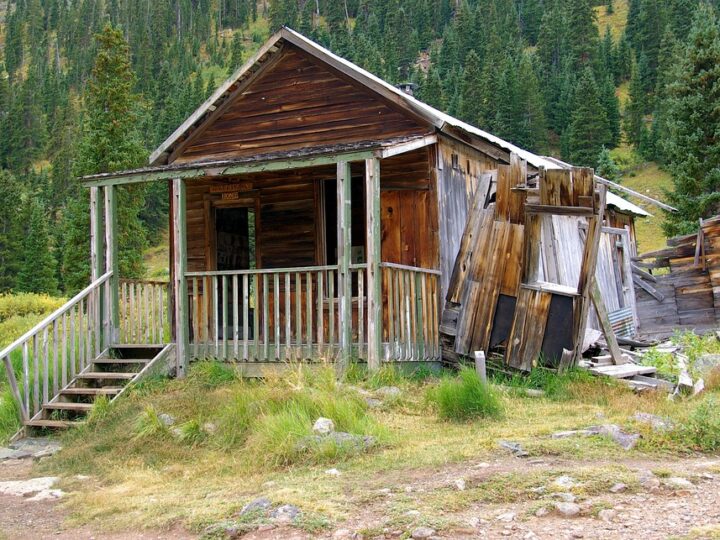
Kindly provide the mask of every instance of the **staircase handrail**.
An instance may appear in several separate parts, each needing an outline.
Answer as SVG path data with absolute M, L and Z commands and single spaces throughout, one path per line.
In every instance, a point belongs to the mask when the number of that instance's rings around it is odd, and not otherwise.
M 74 296 L 62 306 L 46 317 L 25 333 L 0 351 L 0 358 L 4 362 L 8 379 L 13 396 L 18 403 L 23 420 L 26 421 L 29 419 L 28 395 L 24 400 L 19 388 L 11 360 L 10 356 L 15 350 L 24 345 L 44 331 L 66 313 L 73 309 L 76 305 L 98 289 L 112 277 L 113 272 L 109 271 L 101 276 L 81 291 Z

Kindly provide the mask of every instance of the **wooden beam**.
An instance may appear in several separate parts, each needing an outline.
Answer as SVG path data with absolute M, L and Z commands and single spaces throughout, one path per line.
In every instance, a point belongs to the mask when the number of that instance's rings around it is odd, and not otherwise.
M 629 290 L 630 306 L 632 310 L 635 329 L 636 334 L 640 324 L 633 281 L 633 271 L 631 259 L 632 253 L 630 227 L 627 225 L 622 234 L 619 234 L 623 253 L 623 262 L 624 284 Z
M 429 135 L 420 138 L 386 147 L 375 152 L 376 157 L 383 159 L 409 152 L 435 144 L 438 139 L 436 135 Z
M 180 168 L 165 170 L 147 170 L 135 172 L 111 174 L 89 177 L 81 181 L 88 187 L 114 185 L 122 185 L 163 180 L 186 179 L 198 179 L 231 176 L 242 174 L 305 168 L 336 164 L 342 162 L 362 161 L 370 158 L 375 157 L 375 150 L 361 150 L 289 159 L 282 159 L 215 166 L 209 165 L 203 167 L 195 165 L 191 165 L 186 168 Z
M 566 206 L 554 205 L 530 204 L 526 204 L 525 209 L 527 213 L 547 214 L 569 216 L 579 216 L 583 217 L 595 215 L 593 208 L 585 207 Z
M 662 303 L 665 299 L 665 296 L 659 291 L 644 281 L 641 277 L 634 273 L 633 278 L 633 283 L 642 289 L 655 298 L 658 302 Z
M 622 354 L 615 334 L 612 327 L 606 307 L 602 298 L 601 292 L 594 278 L 591 290 L 591 298 L 607 344 L 611 356 L 614 364 L 619 365 L 629 362 Z
M 338 235 L 337 244 L 339 273 L 340 315 L 340 342 L 341 348 L 340 361 L 343 367 L 347 366 L 351 357 L 352 335 L 352 274 L 350 269 L 351 261 L 352 238 L 351 229 L 352 218 L 351 207 L 351 170 L 349 162 L 339 162 L 337 166 L 337 225 Z
M 108 345 L 116 344 L 119 337 L 119 329 L 120 325 L 119 310 L 119 269 L 117 253 L 117 218 L 116 187 L 107 185 L 104 189 L 105 201 L 105 273 L 112 272 L 112 276 L 108 281 L 107 296 L 108 296 L 106 312 L 109 341 Z
M 188 344 L 188 301 L 186 281 L 187 242 L 186 219 L 186 188 L 184 179 L 178 178 L 173 181 L 173 224 L 175 244 L 173 267 L 174 291 L 176 350 L 176 376 L 182 378 L 187 372 L 189 351 Z
M 380 165 L 379 158 L 365 160 L 366 198 L 366 217 L 367 221 L 366 230 L 368 289 L 368 370 L 375 371 L 380 368 L 382 345 L 382 291 L 381 254 Z
M 597 183 L 605 185 L 621 191 L 657 206 L 667 211 L 673 212 L 677 212 L 677 209 L 650 197 L 619 184 L 597 176 L 595 178 Z

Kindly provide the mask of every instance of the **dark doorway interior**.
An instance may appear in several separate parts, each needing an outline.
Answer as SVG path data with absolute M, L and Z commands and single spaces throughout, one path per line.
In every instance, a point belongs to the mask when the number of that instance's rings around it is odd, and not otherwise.
M 215 212 L 216 224 L 216 256 L 217 270 L 221 271 L 230 270 L 242 270 L 255 268 L 255 215 L 252 209 L 245 207 L 232 207 L 230 208 L 217 208 Z

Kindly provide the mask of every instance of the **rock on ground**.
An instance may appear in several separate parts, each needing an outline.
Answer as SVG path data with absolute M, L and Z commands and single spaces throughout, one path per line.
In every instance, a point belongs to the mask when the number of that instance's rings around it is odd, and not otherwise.
M 315 422 L 313 426 L 313 432 L 319 435 L 327 435 L 335 431 L 335 427 L 334 423 L 331 419 L 320 417 Z

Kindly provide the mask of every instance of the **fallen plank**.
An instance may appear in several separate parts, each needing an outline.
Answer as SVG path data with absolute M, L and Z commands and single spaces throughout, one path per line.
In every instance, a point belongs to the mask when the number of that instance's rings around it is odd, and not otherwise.
M 633 364 L 622 364 L 624 365 L 602 366 L 588 368 L 592 374 L 608 376 L 612 378 L 624 379 L 634 377 L 638 375 L 653 375 L 657 372 L 657 368 L 650 366 L 641 366 Z
M 633 280 L 634 284 L 638 286 L 652 296 L 659 302 L 663 302 L 665 300 L 665 296 L 653 287 L 651 286 L 636 274 L 633 274 Z

